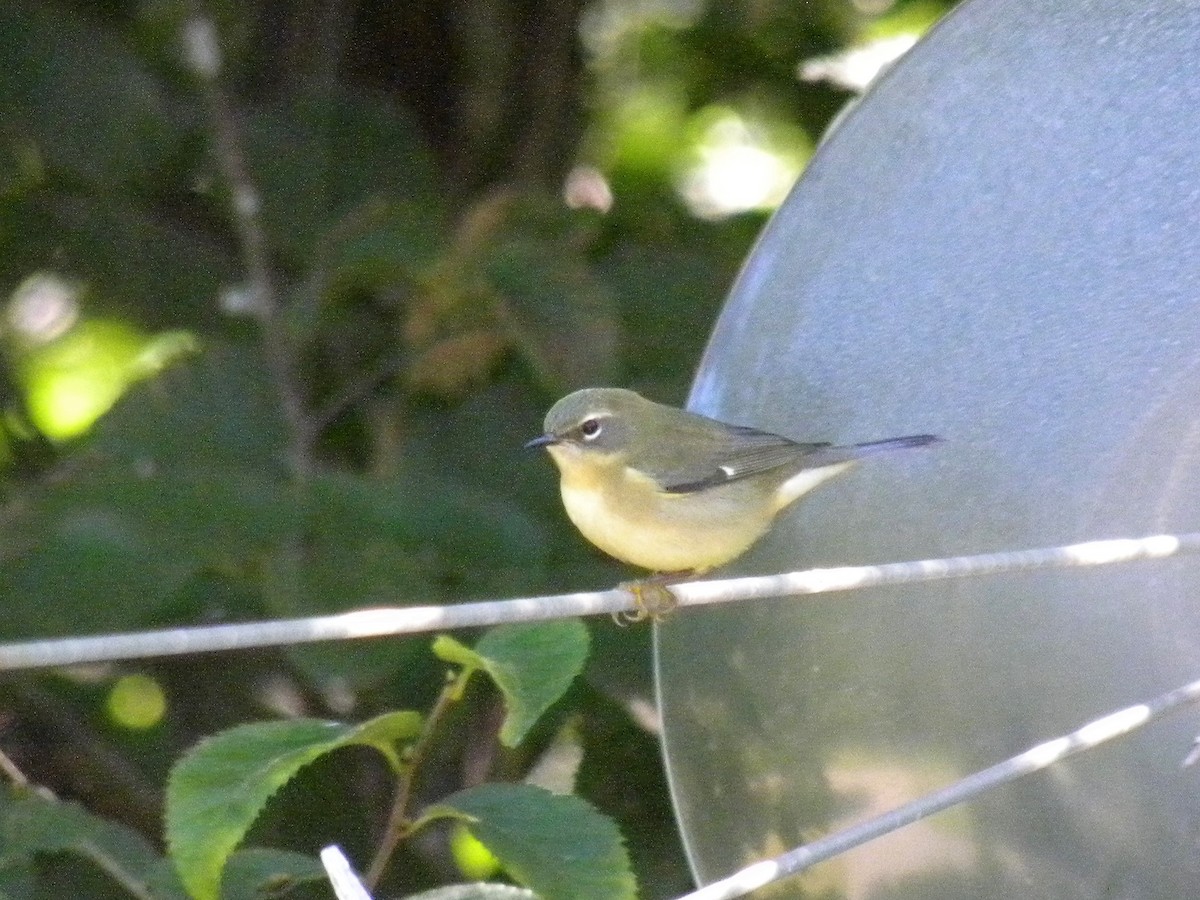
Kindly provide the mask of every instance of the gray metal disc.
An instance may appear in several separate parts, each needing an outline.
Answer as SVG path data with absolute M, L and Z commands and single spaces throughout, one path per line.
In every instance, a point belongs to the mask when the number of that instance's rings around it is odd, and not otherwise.
M 752 573 L 1018 549 L 1092 539 L 1200 530 L 1200 6 L 1177 0 L 1038 4 L 1019 0 L 973 0 L 956 11 L 876 85 L 826 142 L 755 248 L 719 320 L 693 389 L 692 409 L 806 440 L 862 441 L 924 431 L 946 438 L 939 447 L 872 459 L 804 499 L 734 571 Z M 658 628 L 658 668 L 669 773 L 690 858 L 702 882 L 898 804 L 1102 715 L 1200 676 L 1200 560 L 1183 558 L 1103 569 L 1026 573 L 681 613 Z M 1200 713 L 1188 712 L 818 866 L 800 882 L 812 896 L 862 898 L 1179 898 L 1200 895 L 1200 768 L 1180 768 L 1200 727 Z

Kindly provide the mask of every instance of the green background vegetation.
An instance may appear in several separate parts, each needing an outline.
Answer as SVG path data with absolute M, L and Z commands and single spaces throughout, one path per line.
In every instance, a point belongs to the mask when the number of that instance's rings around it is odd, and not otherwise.
M 551 463 L 521 450 L 554 398 L 580 385 L 623 384 L 666 402 L 681 402 L 721 301 L 780 189 L 775 183 L 732 209 L 704 196 L 704 179 L 734 154 L 787 183 L 851 93 L 796 76 L 799 63 L 877 38 L 927 27 L 947 3 L 476 0 L 16 2 L 0 5 L 0 581 L 0 640 L 307 615 L 381 605 L 442 603 L 610 586 L 629 574 L 584 545 L 561 513 Z M 292 714 L 359 722 L 395 708 L 427 709 L 444 675 L 425 638 L 168 660 L 2 679 L 0 747 L 27 777 L 162 846 L 162 798 L 169 766 L 200 738 L 241 723 Z M 643 897 L 666 897 L 690 887 L 666 797 L 656 739 L 631 712 L 649 702 L 648 630 L 594 622 L 587 673 L 516 750 L 496 745 L 498 695 L 477 685 L 452 717 L 418 789 L 433 799 L 484 780 L 518 780 L 566 725 L 584 750 L 577 789 L 623 828 Z M 380 761 L 350 748 L 306 771 L 271 803 L 251 842 L 309 853 L 336 840 L 357 860 L 369 857 L 392 799 Z M 69 856 L 40 856 L 36 873 L 12 888 L 15 896 L 128 896 L 116 883 Z M 391 896 L 460 878 L 443 843 L 405 845 L 384 884 Z M 188 62 L 183 35 L 196 16 L 214 21 L 223 64 L 217 79 L 203 79 Z M 258 200 L 242 216 L 233 211 L 249 186 Z

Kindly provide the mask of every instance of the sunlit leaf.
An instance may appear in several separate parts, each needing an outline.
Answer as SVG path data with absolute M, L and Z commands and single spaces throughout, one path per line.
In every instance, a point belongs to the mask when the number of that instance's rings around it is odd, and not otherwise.
M 495 876 L 500 870 L 500 864 L 496 857 L 463 825 L 459 824 L 452 829 L 449 845 L 451 854 L 459 871 L 463 876 L 479 881 Z
M 117 725 L 134 730 L 145 730 L 160 723 L 167 711 L 167 699 L 161 684 L 155 679 L 145 674 L 132 674 L 123 676 L 116 681 L 109 692 L 106 705 L 109 719 Z
M 468 669 L 485 670 L 504 694 L 507 712 L 500 734 L 501 742 L 508 746 L 516 746 L 545 711 L 565 692 L 586 662 L 589 640 L 587 628 L 575 618 L 549 622 L 503 626 L 488 630 L 472 650 L 449 636 L 440 636 L 434 642 L 434 650 L 440 658 Z
M 22 354 L 17 367 L 26 392 L 26 402 L 31 421 L 50 439 L 68 439 L 82 434 L 120 398 L 139 374 L 137 362 L 148 339 L 135 329 L 122 322 L 94 320 L 81 323 L 47 344 Z

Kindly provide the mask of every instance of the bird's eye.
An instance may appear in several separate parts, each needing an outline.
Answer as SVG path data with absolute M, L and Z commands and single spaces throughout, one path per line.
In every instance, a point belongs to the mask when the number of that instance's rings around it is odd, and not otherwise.
M 580 431 L 584 438 L 588 440 L 596 438 L 600 433 L 602 429 L 599 421 L 593 418 L 589 418 L 582 422 L 580 426 Z

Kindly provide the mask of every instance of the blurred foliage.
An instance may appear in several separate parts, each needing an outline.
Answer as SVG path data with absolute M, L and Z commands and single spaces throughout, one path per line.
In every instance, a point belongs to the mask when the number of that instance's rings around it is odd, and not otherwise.
M 626 573 L 585 546 L 564 520 L 549 462 L 520 451 L 557 395 L 585 384 L 623 384 L 680 403 L 722 297 L 769 209 L 851 93 L 829 82 L 800 81 L 796 66 L 868 38 L 930 24 L 948 2 L 492 0 L 287 0 L 9 0 L 0 6 L 0 425 L 0 631 L 4 640 L 317 613 L 384 604 L 441 602 L 612 585 Z M 2 749 L 30 779 L 83 806 L 39 864 L 0 867 L 0 888 L 10 896 L 128 896 L 119 885 L 58 852 L 72 842 L 111 845 L 142 868 L 154 854 L 167 769 L 185 748 L 223 728 L 271 715 L 369 718 L 397 708 L 424 709 L 438 691 L 443 671 L 418 641 L 371 641 L 357 645 L 150 662 L 4 680 Z M 578 716 L 585 751 L 579 790 L 623 826 L 642 897 L 666 897 L 689 886 L 653 741 L 627 710 L 649 696 L 647 636 L 596 622 L 587 684 L 569 693 L 517 749 L 495 748 L 494 710 L 477 698 L 454 721 L 422 788 L 435 798 L 491 777 L 519 778 L 570 716 Z M 361 859 L 369 854 L 387 803 L 377 763 L 351 755 L 302 775 L 307 790 L 284 790 L 254 831 L 256 841 L 307 853 L 334 839 Z M 445 844 L 411 846 L 385 888 L 395 895 L 452 880 L 453 862 Z M 221 70 L 214 80 L 196 71 L 197 20 L 213 22 Z M 299 873 L 307 863 L 280 856 L 246 866 L 242 891 L 273 864 Z M 748 168 L 760 177 L 748 187 L 713 180 Z M 267 274 L 271 296 L 256 295 L 255 267 Z

